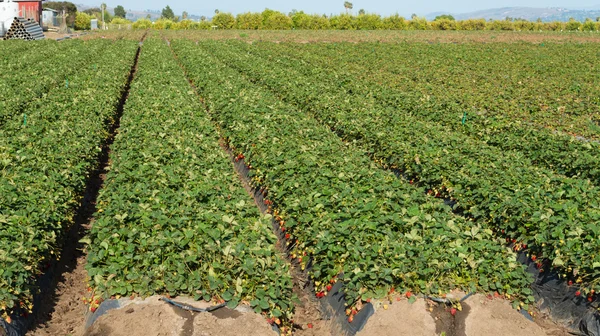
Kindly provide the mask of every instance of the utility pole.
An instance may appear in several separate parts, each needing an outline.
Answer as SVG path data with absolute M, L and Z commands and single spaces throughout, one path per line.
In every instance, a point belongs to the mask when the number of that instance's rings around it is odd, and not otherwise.
M 105 30 L 106 29 L 104 17 L 105 4 L 103 2 L 102 7 L 102 20 L 103 30 Z

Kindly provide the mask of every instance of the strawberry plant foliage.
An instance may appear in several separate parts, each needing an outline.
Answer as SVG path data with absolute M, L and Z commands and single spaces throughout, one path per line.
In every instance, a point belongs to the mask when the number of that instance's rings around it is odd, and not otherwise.
M 290 319 L 293 307 L 292 281 L 286 264 L 275 248 L 276 238 L 272 232 L 268 217 L 262 216 L 253 201 L 243 188 L 226 154 L 219 146 L 216 131 L 165 42 L 158 39 L 146 39 L 121 123 L 119 134 L 112 147 L 111 166 L 105 185 L 99 196 L 97 219 L 92 230 L 87 270 L 93 286 L 107 297 L 137 294 L 144 296 L 156 294 L 185 295 L 209 301 L 224 299 L 232 308 L 243 300 L 249 301 L 257 312 L 266 311 Z
M 14 311 L 27 312 L 32 309 L 32 296 L 37 293 L 36 281 L 58 256 L 67 231 L 73 223 L 74 214 L 85 188 L 89 172 L 95 168 L 100 147 L 107 138 L 107 126 L 114 118 L 116 105 L 126 81 L 138 45 L 132 41 L 96 41 L 93 45 L 81 42 L 60 44 L 61 53 L 74 55 L 73 64 L 80 64 L 85 59 L 75 55 L 86 55 L 91 50 L 103 50 L 97 68 L 85 67 L 73 74 L 70 87 L 59 86 L 49 91 L 44 98 L 33 103 L 24 110 L 28 117 L 26 126 L 21 116 L 6 115 L 5 122 L 0 129 L 0 215 L 0 317 L 6 317 Z
M 253 81 L 271 89 L 287 101 L 310 113 L 344 139 L 357 145 L 372 156 L 381 166 L 399 170 L 407 177 L 418 182 L 432 195 L 449 197 L 458 202 L 456 208 L 474 220 L 476 224 L 507 235 L 507 239 L 536 248 L 533 252 L 552 261 L 553 265 L 560 268 L 564 274 L 586 284 L 586 291 L 598 290 L 600 256 L 597 252 L 597 225 L 600 212 L 598 205 L 600 190 L 588 180 L 566 177 L 546 168 L 537 166 L 524 152 L 515 150 L 505 151 L 460 132 L 450 131 L 439 123 L 431 122 L 417 115 L 405 112 L 401 101 L 396 107 L 380 105 L 377 96 L 386 94 L 381 86 L 369 86 L 365 84 L 346 84 L 352 77 L 340 84 L 340 78 L 347 78 L 335 68 L 321 68 L 314 71 L 304 69 L 305 64 L 282 57 L 267 63 L 256 56 L 269 54 L 257 48 L 230 41 L 226 47 L 212 42 L 206 42 L 217 56 L 244 73 Z M 345 90 L 344 85 L 355 85 L 352 91 Z
M 346 145 L 334 134 L 306 114 L 283 102 L 266 90 L 250 83 L 234 70 L 224 65 L 207 51 L 225 47 L 202 42 L 199 47 L 190 41 L 177 40 L 170 43 L 209 106 L 209 110 L 236 154 L 242 154 L 251 167 L 250 174 L 255 187 L 267 189 L 267 201 L 280 224 L 281 230 L 289 234 L 292 256 L 304 270 L 309 265 L 308 273 L 315 282 L 317 295 L 337 276 L 344 281 L 346 294 L 350 304 L 358 299 L 386 296 L 392 286 L 430 294 L 439 294 L 454 288 L 495 290 L 516 295 L 528 303 L 529 298 L 522 290 L 531 282 L 513 253 L 492 237 L 492 231 L 455 215 L 440 201 L 428 198 L 422 190 L 401 182 L 392 174 L 375 167 L 361 149 Z

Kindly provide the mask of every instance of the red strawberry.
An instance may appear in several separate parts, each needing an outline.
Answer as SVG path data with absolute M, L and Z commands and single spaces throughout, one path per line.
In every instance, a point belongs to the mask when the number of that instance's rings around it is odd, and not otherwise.
M 457 309 L 453 307 L 450 309 L 450 314 L 451 312 L 452 316 L 456 316 L 455 315 L 457 311 Z
M 573 285 L 573 281 L 569 280 L 568 283 L 569 286 Z
M 531 260 L 535 262 L 537 258 L 534 254 L 532 257 L 531 255 Z
M 352 323 L 353 319 L 353 315 L 350 315 L 348 318 L 348 322 L 351 323 Z
M 97 309 L 96 307 L 91 307 L 90 310 L 93 314 Z
M 593 300 L 593 298 L 592 297 L 588 297 L 588 302 L 592 302 Z
M 332 287 L 331 285 L 327 285 L 327 287 L 326 285 L 327 291 L 331 291 Z
M 313 324 L 312 323 L 308 323 L 307 326 L 310 330 L 311 329 L 313 328 Z
M 285 235 L 286 240 L 287 239 L 290 239 L 291 235 L 289 233 Z
M 410 298 L 412 295 L 413 294 L 409 291 L 407 291 L 405 295 L 406 295 L 407 298 Z
M 580 296 L 581 294 L 581 292 L 580 291 L 576 291 L 575 294 L 575 296 Z

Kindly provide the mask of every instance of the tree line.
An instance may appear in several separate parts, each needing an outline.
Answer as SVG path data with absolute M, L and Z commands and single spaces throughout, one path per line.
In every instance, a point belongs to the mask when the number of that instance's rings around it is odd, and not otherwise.
M 414 14 L 408 19 L 396 14 L 388 16 L 383 16 L 360 9 L 357 15 L 352 14 L 353 5 L 350 1 L 344 2 L 345 13 L 333 15 L 309 14 L 302 11 L 292 10 L 289 14 L 269 9 L 259 12 L 248 12 L 235 15 L 215 10 L 212 19 L 202 16 L 199 21 L 190 20 L 188 13 L 184 11 L 181 16 L 177 16 L 168 5 L 161 11 L 161 18 L 155 22 L 151 21 L 149 16 L 133 22 L 126 19 L 126 11 L 123 6 L 116 6 L 111 14 L 106 9 L 106 5 L 102 4 L 99 8 L 92 8 L 78 13 L 76 6 L 70 2 L 45 2 L 44 7 L 67 12 L 67 25 L 79 30 L 90 29 L 91 19 L 97 19 L 99 23 L 130 24 L 136 29 L 234 29 L 257 30 L 290 30 L 294 29 L 307 30 L 495 30 L 518 31 L 600 31 L 600 16 L 594 20 L 590 18 L 583 22 L 572 19 L 567 22 L 542 22 L 541 18 L 536 21 L 529 21 L 517 18 L 506 18 L 502 20 L 488 20 L 480 19 L 456 20 L 450 15 L 440 15 L 432 21 Z
M 440 15 L 431 21 L 413 14 L 409 20 L 397 14 L 386 16 L 359 10 L 358 15 L 353 15 L 350 11 L 353 5 L 349 2 L 345 2 L 346 13 L 331 15 L 311 14 L 294 10 L 287 14 L 266 8 L 263 12 L 248 12 L 235 15 L 215 10 L 215 14 L 210 20 L 202 16 L 200 21 L 186 20 L 186 13 L 180 17 L 175 15 L 168 5 L 163 11 L 161 19 L 153 22 L 148 19 L 141 19 L 133 23 L 133 27 L 139 29 L 235 29 L 258 30 L 290 30 L 294 29 L 311 30 L 495 30 L 518 31 L 600 31 L 600 17 L 595 20 L 589 19 L 583 22 L 572 19 L 567 22 L 544 22 L 540 19 L 533 21 L 515 18 L 506 18 L 502 20 L 471 19 L 465 20 L 456 20 L 450 15 Z

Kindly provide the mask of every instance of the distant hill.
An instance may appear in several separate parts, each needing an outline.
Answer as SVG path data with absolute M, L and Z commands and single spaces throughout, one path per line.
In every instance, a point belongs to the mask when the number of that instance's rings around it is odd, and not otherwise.
M 451 13 L 457 20 L 474 19 L 478 19 L 482 18 L 487 20 L 491 19 L 496 20 L 501 20 L 509 17 L 534 21 L 540 18 L 543 22 L 558 21 L 567 21 L 571 18 L 581 21 L 585 21 L 586 17 L 595 20 L 600 16 L 600 5 L 583 9 L 571 9 L 556 7 L 543 8 L 523 7 L 511 7 L 497 8 L 465 13 Z M 445 12 L 437 12 L 426 15 L 427 20 L 433 20 L 436 16 L 449 13 Z
M 154 21 L 159 19 L 161 15 L 161 10 L 153 10 L 149 9 L 145 10 L 134 10 L 126 9 L 126 17 L 128 20 L 135 21 L 140 18 L 146 18 L 149 14 L 151 20 Z M 93 8 L 97 8 L 100 6 L 92 6 L 81 4 L 76 4 L 78 11 L 83 11 L 87 9 Z M 188 19 L 199 21 L 201 16 L 191 14 Z M 107 7 L 106 11 L 112 15 L 114 12 L 114 7 Z

